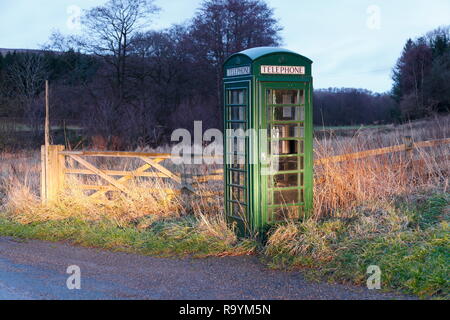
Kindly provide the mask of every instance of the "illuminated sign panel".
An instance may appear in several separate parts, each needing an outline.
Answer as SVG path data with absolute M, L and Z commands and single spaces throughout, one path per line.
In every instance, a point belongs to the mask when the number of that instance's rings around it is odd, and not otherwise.
M 228 69 L 227 72 L 227 77 L 239 76 L 248 75 L 251 73 L 251 69 L 250 66 L 243 66 L 245 67 L 240 67 Z
M 304 75 L 305 73 L 305 67 L 303 66 L 276 66 L 262 65 L 261 68 L 261 74 L 271 74 L 292 75 Z

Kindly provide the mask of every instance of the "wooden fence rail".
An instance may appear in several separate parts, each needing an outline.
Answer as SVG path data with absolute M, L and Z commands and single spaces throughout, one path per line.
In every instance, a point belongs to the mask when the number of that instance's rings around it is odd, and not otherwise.
M 98 197 L 110 191 L 121 191 L 129 195 L 130 191 L 125 183 L 137 177 L 168 179 L 179 186 L 179 192 L 183 189 L 193 191 L 192 187 L 183 184 L 182 177 L 172 172 L 160 164 L 165 160 L 172 159 L 170 154 L 132 152 L 64 151 L 64 146 L 57 146 L 51 145 L 47 147 L 43 146 L 41 152 L 42 157 L 41 164 L 42 169 L 41 182 L 41 197 L 43 202 L 56 200 L 58 195 L 63 189 L 66 175 L 79 175 L 86 176 L 93 175 L 101 178 L 108 185 L 91 185 L 83 184 L 78 187 L 84 190 L 91 190 L 96 191 L 89 197 Z M 97 168 L 95 165 L 85 159 L 85 157 L 129 158 L 135 158 L 144 164 L 136 169 L 128 171 L 122 170 L 106 170 Z M 141 188 L 142 190 L 151 191 L 163 191 L 169 194 L 175 194 L 177 190 L 165 188 Z M 66 159 L 70 159 L 71 162 L 77 163 L 80 168 L 70 168 L 66 167 Z M 148 172 L 149 168 L 154 171 Z
M 422 141 L 424 142 L 413 143 L 409 144 L 407 143 L 400 145 L 377 149 L 360 152 L 349 154 L 341 155 L 315 160 L 314 165 L 322 165 L 326 164 L 343 162 L 347 161 L 360 159 L 381 155 L 392 153 L 403 152 L 408 152 L 418 148 L 432 147 L 445 144 L 450 144 L 450 139 L 440 139 L 442 140 Z
M 370 150 L 354 153 L 334 156 L 326 158 L 318 159 L 314 160 L 314 165 L 317 166 L 334 163 L 344 162 L 353 160 L 357 160 L 375 156 L 393 153 L 404 152 L 408 153 L 416 149 L 422 148 L 433 147 L 441 145 L 450 144 L 450 138 L 448 139 L 444 139 L 425 141 L 420 142 L 416 143 L 407 143 L 400 145 Z M 210 179 L 214 180 L 217 175 L 223 175 L 223 170 L 217 170 L 213 175 L 205 176 L 201 177 L 201 179 L 206 180 Z
M 143 157 L 157 159 L 170 159 L 172 154 L 156 153 L 151 153 L 131 152 L 127 152 L 105 151 L 61 151 L 60 154 L 67 156 L 76 156 L 99 157 L 109 157 L 126 158 L 130 158 Z
M 137 177 L 167 179 L 177 185 L 179 189 L 158 188 L 160 189 L 140 188 L 144 191 L 162 191 L 168 194 L 175 194 L 184 189 L 195 192 L 192 185 L 215 181 L 223 180 L 223 169 L 218 169 L 207 175 L 195 175 L 189 174 L 184 177 L 171 171 L 160 163 L 173 158 L 171 154 L 131 152 L 65 151 L 63 146 L 51 145 L 47 147 L 42 146 L 41 153 L 41 201 L 55 200 L 65 186 L 65 175 L 97 176 L 108 183 L 108 185 L 81 185 L 82 189 L 95 191 L 90 197 L 98 197 L 110 191 L 118 191 L 129 193 L 127 182 Z M 313 162 L 317 166 L 361 159 L 374 156 L 400 152 L 406 152 L 410 158 L 413 150 L 422 148 L 433 147 L 441 145 L 450 144 L 450 139 L 441 139 L 414 143 L 405 139 L 405 144 L 383 148 L 319 159 Z M 120 170 L 108 170 L 100 169 L 87 160 L 83 157 L 133 158 L 143 163 L 139 168 L 130 171 Z M 82 168 L 66 168 L 66 158 L 78 164 Z M 448 160 L 448 155 L 443 158 Z M 150 168 L 154 171 L 149 172 Z

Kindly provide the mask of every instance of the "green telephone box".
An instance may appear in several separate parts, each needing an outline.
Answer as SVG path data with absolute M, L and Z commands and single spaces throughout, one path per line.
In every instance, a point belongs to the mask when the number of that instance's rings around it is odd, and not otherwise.
M 245 235 L 257 233 L 263 234 L 271 225 L 288 220 L 300 220 L 309 215 L 313 207 L 313 158 L 312 61 L 304 56 L 285 49 L 266 47 L 259 47 L 240 52 L 229 57 L 224 64 L 224 126 L 225 130 L 224 153 L 225 211 L 229 222 L 236 223 L 240 234 Z

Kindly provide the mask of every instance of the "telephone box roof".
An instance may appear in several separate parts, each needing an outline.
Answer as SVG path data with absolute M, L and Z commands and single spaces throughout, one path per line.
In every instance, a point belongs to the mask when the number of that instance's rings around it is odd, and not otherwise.
M 296 55 L 301 57 L 311 62 L 312 63 L 313 62 L 309 59 L 293 51 L 287 49 L 274 47 L 256 47 L 254 48 L 248 49 L 232 55 L 227 59 L 227 61 L 233 57 L 237 55 L 244 55 L 251 59 L 253 61 L 254 61 L 262 57 L 267 56 L 272 54 L 283 53 L 287 53 Z

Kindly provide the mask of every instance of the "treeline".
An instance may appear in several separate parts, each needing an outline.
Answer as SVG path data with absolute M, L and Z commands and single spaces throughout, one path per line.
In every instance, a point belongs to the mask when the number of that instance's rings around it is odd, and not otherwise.
M 390 94 L 386 93 L 381 94 L 372 92 L 364 89 L 344 88 L 317 89 L 314 93 L 314 124 L 318 126 L 334 126 L 378 124 L 393 123 L 399 121 L 398 106 L 392 98 Z
M 74 119 L 79 117 L 79 109 L 71 107 L 71 99 L 65 100 L 64 96 L 71 98 L 69 87 L 73 91 L 87 83 L 92 82 L 97 75 L 99 64 L 95 57 L 68 50 L 67 52 L 57 53 L 42 51 L 41 53 L 9 52 L 3 57 L 0 53 L 0 117 L 8 117 L 29 119 L 31 124 L 44 116 L 44 109 L 42 103 L 45 79 L 55 86 L 52 91 L 55 107 L 52 111 L 53 115 L 59 118 Z M 61 97 L 67 104 L 67 108 L 61 108 L 58 101 Z

